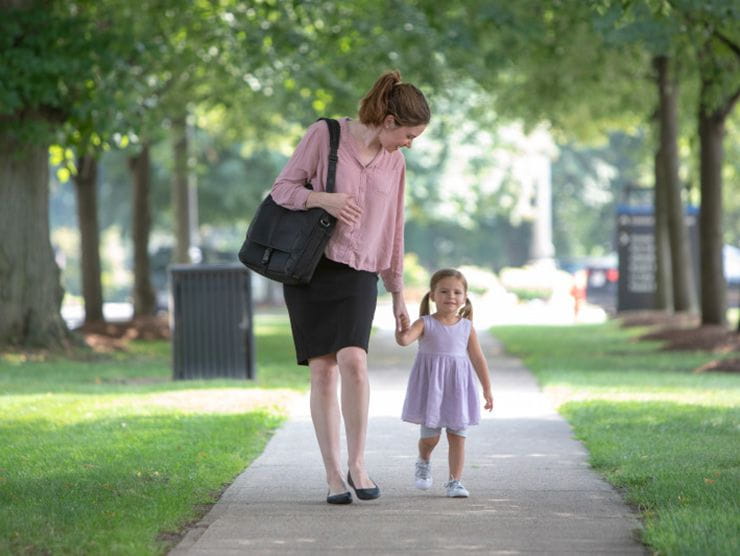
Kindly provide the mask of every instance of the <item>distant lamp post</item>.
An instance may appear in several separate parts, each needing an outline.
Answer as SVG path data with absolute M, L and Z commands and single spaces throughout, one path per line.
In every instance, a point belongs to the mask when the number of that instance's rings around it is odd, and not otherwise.
M 553 240 L 552 217 L 552 197 L 551 162 L 556 150 L 554 143 L 549 133 L 543 129 L 538 129 L 528 137 L 526 157 L 527 165 L 534 187 L 532 238 L 530 249 L 530 264 L 555 268 L 555 250 Z

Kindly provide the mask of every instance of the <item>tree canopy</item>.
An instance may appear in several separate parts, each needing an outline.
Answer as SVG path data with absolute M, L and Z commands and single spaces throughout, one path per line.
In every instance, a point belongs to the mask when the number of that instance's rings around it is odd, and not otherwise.
M 476 262 L 494 267 L 521 262 L 529 236 L 531 192 L 498 152 L 517 152 L 509 134 L 547 133 L 556 141 L 553 170 L 555 239 L 560 255 L 592 254 L 610 249 L 609 228 L 602 225 L 625 183 L 652 184 L 650 168 L 658 137 L 652 130 L 657 103 L 653 61 L 656 56 L 670 56 L 680 88 L 679 119 L 680 175 L 690 196 L 706 196 L 706 165 L 698 155 L 703 140 L 696 123 L 697 114 L 721 118 L 729 135 L 727 163 L 717 162 L 727 178 L 737 174 L 737 116 L 731 112 L 740 90 L 740 6 L 736 2 L 691 0 L 454 0 L 443 3 L 402 0 L 319 2 L 300 0 L 209 1 L 143 0 L 134 4 L 120 0 L 0 0 L 0 138 L 7 147 L 2 166 L 8 177 L 0 193 L 0 204 L 42 203 L 47 186 L 15 171 L 53 144 L 54 162 L 67 163 L 74 172 L 74 155 L 106 152 L 102 160 L 103 221 L 128 228 L 130 206 L 124 157 L 152 144 L 155 228 L 165 232 L 174 220 L 164 186 L 177 163 L 164 143 L 184 121 L 193 126 L 192 147 L 200 201 L 200 223 L 217 237 L 219 228 L 242 227 L 307 124 L 319 116 L 354 115 L 360 97 L 384 69 L 401 68 L 404 78 L 420 86 L 432 101 L 433 119 L 424 141 L 408 157 L 409 177 L 407 243 L 427 266 Z M 42 233 L 10 212 L 0 214 L 19 233 Z M 725 193 L 725 213 L 738 214 L 740 200 Z M 724 236 L 737 241 L 737 220 L 730 219 Z M 0 278 L 16 277 L 18 270 L 0 265 Z M 55 266 L 45 249 L 37 251 L 47 269 Z

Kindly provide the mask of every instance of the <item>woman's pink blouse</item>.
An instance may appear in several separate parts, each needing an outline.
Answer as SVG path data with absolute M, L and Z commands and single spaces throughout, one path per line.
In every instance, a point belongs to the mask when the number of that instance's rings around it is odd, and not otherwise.
M 403 284 L 405 158 L 400 151 L 389 152 L 382 148 L 373 160 L 365 166 L 360 163 L 358 155 L 359 147 L 348 129 L 348 117 L 340 120 L 341 133 L 336 174 L 335 191 L 352 195 L 363 211 L 358 223 L 353 226 L 338 223 L 325 251 L 328 258 L 356 269 L 379 273 L 387 290 L 391 292 L 401 292 Z M 314 191 L 325 191 L 328 167 L 329 139 L 328 125 L 323 121 L 318 121 L 310 126 L 290 159 L 274 183 L 271 194 L 276 203 L 292 210 L 305 210 L 310 190 L 305 187 L 306 182 L 311 182 Z

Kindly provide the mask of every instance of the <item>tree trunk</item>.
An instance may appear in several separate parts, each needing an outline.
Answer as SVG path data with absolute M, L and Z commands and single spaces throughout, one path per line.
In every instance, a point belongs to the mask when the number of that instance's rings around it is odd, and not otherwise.
M 74 179 L 77 201 L 78 223 L 80 238 L 82 289 L 85 311 L 85 323 L 99 322 L 104 320 L 103 311 L 103 300 L 101 276 L 100 241 L 98 223 L 97 185 L 98 161 L 94 156 L 87 155 L 77 158 L 78 172 Z
M 655 174 L 654 205 L 656 274 L 655 279 L 656 284 L 655 301 L 655 309 L 673 313 L 673 300 L 671 272 L 670 246 L 668 224 L 668 213 L 666 199 L 666 182 L 664 178 L 664 165 L 660 147 L 655 154 L 654 172 Z
M 133 188 L 132 213 L 133 223 L 132 227 L 134 255 L 134 316 L 154 315 L 156 308 L 156 299 L 151 280 L 149 252 L 149 239 L 151 226 L 150 191 L 150 146 L 145 141 L 139 154 L 129 158 L 129 167 L 132 174 Z
M 674 307 L 676 311 L 684 311 L 695 312 L 697 308 L 696 290 L 691 261 L 687 230 L 685 222 L 678 172 L 679 163 L 677 142 L 678 130 L 677 102 L 678 98 L 678 87 L 671 73 L 669 59 L 664 56 L 657 56 L 654 62 L 658 75 L 659 99 L 660 144 L 668 212 L 668 227 L 669 231 L 673 285 Z
M 699 217 L 699 228 L 701 271 L 701 311 L 703 324 L 726 324 L 726 283 L 724 275 L 722 246 L 722 173 L 724 119 L 714 114 L 709 114 L 700 108 L 699 120 L 701 209 Z
M 16 139 L 0 135 L 0 345 L 12 345 L 53 349 L 66 346 L 71 335 L 59 312 L 64 294 L 60 281 L 60 271 L 55 261 L 49 232 L 48 148 L 44 145 L 20 145 Z
M 726 113 L 725 108 L 710 112 L 702 101 L 699 111 L 700 165 L 701 208 L 699 222 L 701 282 L 701 316 L 703 324 L 726 325 L 726 297 L 727 287 L 723 268 L 722 207 L 722 187 L 723 141 Z M 711 84 L 704 81 L 702 85 L 702 98 L 706 96 L 706 90 Z
M 186 116 L 182 115 L 172 121 L 174 167 L 172 187 L 172 199 L 175 242 L 175 248 L 173 254 L 173 263 L 191 263 L 189 252 L 191 243 L 190 232 L 189 189 L 188 184 L 188 142 Z

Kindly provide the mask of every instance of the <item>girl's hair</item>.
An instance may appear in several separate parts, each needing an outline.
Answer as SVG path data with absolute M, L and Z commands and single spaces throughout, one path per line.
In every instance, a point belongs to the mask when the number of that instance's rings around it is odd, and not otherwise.
M 368 125 L 381 126 L 387 115 L 392 115 L 398 126 L 410 127 L 428 124 L 431 116 L 430 109 L 426 99 L 421 91 L 415 86 L 409 83 L 402 83 L 399 70 L 384 72 L 377 80 L 371 89 L 362 99 L 360 103 L 359 116 L 361 123 Z
M 468 319 L 472 321 L 473 317 L 473 310 L 471 302 L 467 296 L 468 284 L 463 274 L 455 269 L 442 269 L 435 272 L 432 276 L 430 282 L 430 290 L 426 293 L 421 302 L 420 309 L 420 316 L 429 315 L 430 311 L 429 306 L 430 296 L 439 282 L 443 279 L 452 277 L 461 281 L 464 287 L 465 293 L 465 305 L 459 309 L 458 316 Z

